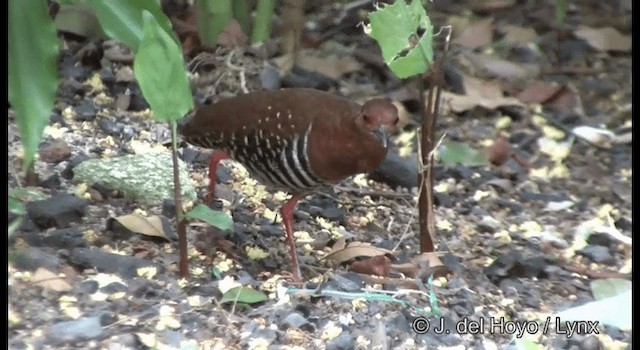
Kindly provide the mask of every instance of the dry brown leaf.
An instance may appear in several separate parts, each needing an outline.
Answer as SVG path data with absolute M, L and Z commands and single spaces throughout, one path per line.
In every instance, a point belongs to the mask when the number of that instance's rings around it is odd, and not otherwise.
M 391 261 L 385 254 L 377 256 L 354 262 L 349 265 L 349 269 L 355 272 L 369 275 L 384 276 L 384 277 L 388 276 L 390 271 Z
M 52 272 L 44 268 L 38 268 L 32 277 L 32 282 L 36 285 L 41 287 L 59 292 L 63 292 L 71 290 L 72 286 L 63 278 Z
M 504 36 L 502 42 L 509 44 L 525 44 L 530 42 L 538 36 L 536 32 L 533 28 L 516 26 L 514 25 L 507 25 L 503 27 Z
M 466 56 L 471 64 L 478 70 L 487 74 L 492 77 L 502 78 L 511 81 L 529 78 L 538 75 L 540 71 L 540 66 L 533 64 L 520 64 L 490 55 L 467 53 Z
M 632 45 L 631 36 L 623 35 L 613 27 L 595 28 L 581 26 L 574 32 L 575 36 L 586 41 L 594 49 L 601 51 L 611 51 L 630 52 Z
M 390 254 L 391 252 L 385 249 L 372 246 L 368 243 L 362 242 L 352 242 L 342 249 L 333 251 L 323 258 L 329 260 L 333 261 L 339 264 L 340 263 L 348 261 L 354 258 L 364 256 L 369 257 L 381 255 Z
M 517 98 L 503 96 L 503 91 L 501 83 L 497 80 L 485 81 L 469 76 L 464 76 L 464 86 L 466 95 L 461 95 L 442 90 L 442 100 L 443 106 L 447 106 L 454 112 L 459 113 L 479 106 L 491 110 L 495 109 L 502 106 L 513 105 L 524 106 Z
M 564 87 L 559 84 L 555 82 L 535 81 L 524 89 L 518 94 L 517 98 L 524 103 L 544 103 L 557 94 Z
M 338 79 L 343 75 L 350 72 L 361 70 L 361 64 L 350 56 L 344 56 L 340 57 L 336 55 L 330 55 L 326 57 L 318 57 L 319 51 L 315 50 L 303 50 L 298 55 L 296 59 L 297 65 L 306 70 L 318 72 L 334 79 Z
M 132 232 L 143 234 L 149 236 L 165 238 L 165 239 L 170 240 L 170 239 L 164 229 L 162 217 L 156 215 L 156 216 L 145 217 L 135 214 L 130 214 L 113 218 Z
M 463 30 L 452 42 L 465 47 L 476 48 L 490 44 L 493 40 L 493 18 L 489 17 L 472 23 Z
M 423 253 L 413 257 L 411 263 L 397 264 L 392 264 L 391 269 L 400 273 L 401 273 L 410 278 L 423 277 L 427 277 L 432 275 L 437 277 L 444 276 L 451 273 L 450 269 L 443 264 L 438 257 L 441 253 L 435 252 L 429 252 L 427 253 Z
M 514 0 L 474 0 L 469 3 L 470 8 L 477 13 L 484 13 L 491 12 L 512 7 L 517 2 Z

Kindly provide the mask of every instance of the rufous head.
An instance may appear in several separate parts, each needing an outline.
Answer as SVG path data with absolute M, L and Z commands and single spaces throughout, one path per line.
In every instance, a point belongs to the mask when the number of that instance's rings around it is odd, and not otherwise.
M 368 101 L 362 106 L 360 112 L 356 118 L 356 124 L 359 126 L 371 131 L 382 143 L 384 148 L 387 148 L 388 131 L 396 126 L 399 120 L 398 111 L 395 105 L 388 98 L 377 98 Z

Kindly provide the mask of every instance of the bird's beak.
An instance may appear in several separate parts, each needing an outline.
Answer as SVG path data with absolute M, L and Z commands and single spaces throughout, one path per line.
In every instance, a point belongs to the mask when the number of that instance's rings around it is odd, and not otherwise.
M 379 126 L 373 129 L 373 132 L 376 137 L 381 141 L 384 148 L 386 149 L 388 144 L 388 135 L 387 131 L 388 127 L 385 125 L 379 125 Z

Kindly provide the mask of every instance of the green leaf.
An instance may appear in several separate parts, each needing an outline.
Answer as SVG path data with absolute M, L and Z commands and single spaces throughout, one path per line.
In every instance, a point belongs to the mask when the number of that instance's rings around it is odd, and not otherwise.
M 241 303 L 250 304 L 262 302 L 268 300 L 268 297 L 264 293 L 260 292 L 248 287 L 240 286 L 242 287 L 236 287 L 229 290 L 222 296 L 220 303 L 236 302 Z
M 8 211 L 11 213 L 18 215 L 22 215 L 26 213 L 25 206 L 25 204 L 19 200 L 13 197 L 9 197 L 8 200 Z
M 20 201 L 25 202 L 29 202 L 38 200 L 42 200 L 48 197 L 42 193 L 38 188 L 30 187 L 20 187 L 9 190 L 9 198 L 14 198 Z
M 155 118 L 160 121 L 175 120 L 180 119 L 194 106 L 181 48 L 158 23 L 151 13 L 144 11 L 143 15 L 144 23 L 144 35 L 134 61 L 134 73 L 145 98 L 153 110 Z
M 52 21 L 48 14 L 47 1 L 9 0 L 8 46 L 9 86 L 9 101 L 15 113 L 22 140 L 22 145 L 24 149 L 24 168 L 27 169 L 32 163 L 45 127 L 48 123 L 53 106 L 58 82 L 56 63 L 59 51 L 59 41 Z
M 474 149 L 463 143 L 452 141 L 445 141 L 440 146 L 438 155 L 443 164 L 449 165 L 453 165 L 457 163 L 468 167 L 475 166 L 479 166 L 487 164 L 486 157 L 484 153 Z
M 614 296 L 626 291 L 631 290 L 631 281 L 625 279 L 613 278 L 608 279 L 600 280 L 595 280 L 591 283 L 591 287 L 593 295 L 596 300 L 599 300 Z
M 391 5 L 387 5 L 369 14 L 370 26 L 370 36 L 377 41 L 381 49 L 383 58 L 385 62 L 396 76 L 403 78 L 426 72 L 433 61 L 433 27 L 420 0 L 413 0 L 408 4 L 404 1 L 397 1 Z
M 233 227 L 233 221 L 231 217 L 224 212 L 220 211 L 215 211 L 203 204 L 200 204 L 185 214 L 185 217 L 193 219 L 201 220 L 211 225 L 223 230 L 231 230 Z
M 138 0 L 134 1 L 128 0 L 85 0 L 93 8 L 104 31 L 108 36 L 116 40 L 126 43 L 134 53 L 136 53 L 143 38 L 143 26 L 144 28 L 143 13 L 144 10 L 149 11 L 167 34 L 168 32 L 174 42 L 178 43 L 177 37 L 173 34 L 170 20 L 163 12 L 157 0 Z

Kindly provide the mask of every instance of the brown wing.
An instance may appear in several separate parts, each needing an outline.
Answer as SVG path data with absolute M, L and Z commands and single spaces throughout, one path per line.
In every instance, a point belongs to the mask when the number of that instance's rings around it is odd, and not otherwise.
M 292 135 L 304 133 L 313 120 L 322 120 L 321 124 L 335 125 L 346 118 L 354 117 L 359 110 L 360 106 L 342 97 L 318 90 L 297 88 L 272 91 L 261 91 L 243 95 L 221 101 L 217 103 L 200 107 L 188 121 L 182 125 L 180 131 L 188 142 L 205 147 L 224 146 L 242 139 L 247 136 L 255 135 L 256 130 L 261 130 L 266 135 L 276 135 L 287 138 Z

